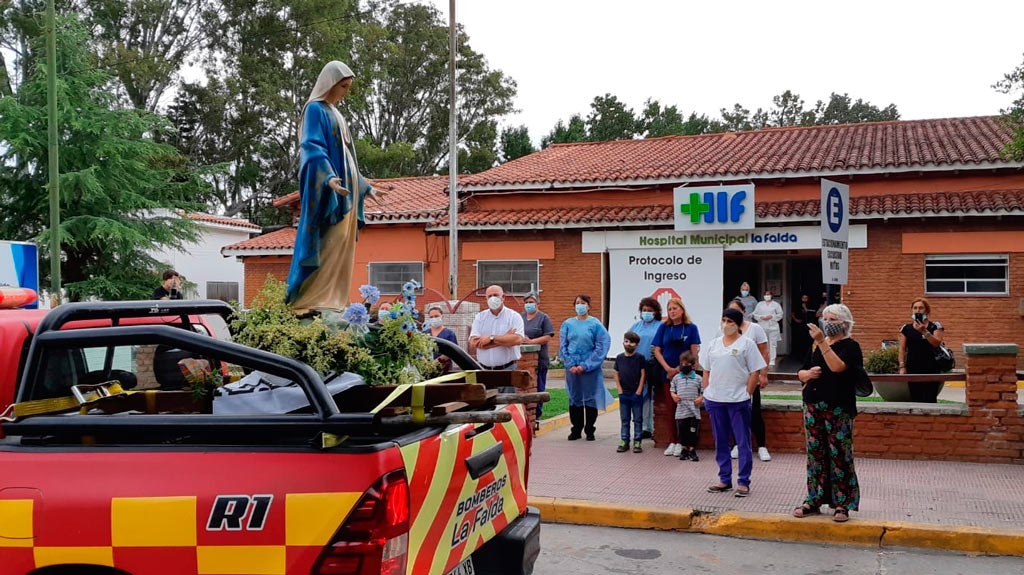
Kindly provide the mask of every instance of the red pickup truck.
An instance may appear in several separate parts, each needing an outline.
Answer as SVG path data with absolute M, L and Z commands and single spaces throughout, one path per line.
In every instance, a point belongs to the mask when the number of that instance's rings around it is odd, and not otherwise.
M 229 306 L 212 301 L 67 304 L 48 313 L 26 310 L 0 310 L 0 404 L 6 408 L 0 429 L 0 575 L 293 574 L 529 575 L 539 551 L 539 512 L 527 506 L 526 492 L 531 434 L 522 404 L 493 406 L 512 415 L 505 423 L 383 426 L 380 414 L 345 411 L 345 392 L 331 395 L 329 381 L 303 363 L 211 337 L 202 316 L 231 314 Z M 180 381 L 172 368 L 184 357 L 229 364 L 284 380 L 304 393 L 308 407 L 287 412 L 220 415 L 215 411 L 163 409 L 181 400 Z M 122 410 L 66 409 L 69 398 L 90 402 L 89 393 L 114 381 L 135 407 Z M 466 355 L 444 349 L 463 369 L 476 367 Z

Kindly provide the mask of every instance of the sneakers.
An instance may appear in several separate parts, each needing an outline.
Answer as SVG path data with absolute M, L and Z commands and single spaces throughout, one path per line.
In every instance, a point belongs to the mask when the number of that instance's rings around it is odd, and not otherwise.
M 738 459 L 738 446 L 733 446 L 730 455 L 732 459 Z
M 648 431 L 644 430 L 641 435 L 641 439 L 653 439 L 653 435 L 651 431 Z
M 624 440 L 620 440 L 619 444 L 616 450 L 619 454 L 620 453 L 628 451 L 628 443 Z
M 576 431 L 572 431 L 568 436 L 568 440 L 571 441 L 579 440 L 582 436 L 580 432 Z
M 686 461 L 690 460 L 691 451 L 687 450 L 683 450 L 681 454 L 677 458 L 682 461 Z
M 758 447 L 758 453 L 759 459 L 764 462 L 771 461 L 771 457 L 768 451 L 765 447 Z
M 635 441 L 633 447 L 633 453 L 642 453 L 643 450 L 640 441 Z
M 674 447 L 672 455 L 676 457 L 678 457 L 682 454 L 683 448 L 682 444 L 676 443 Z
M 665 449 L 664 454 L 666 456 L 674 456 L 672 455 L 678 456 L 678 454 L 674 454 L 675 449 L 678 444 L 671 444 Z
M 690 453 L 690 460 L 694 462 L 699 462 L 700 460 L 696 450 L 695 450 Z

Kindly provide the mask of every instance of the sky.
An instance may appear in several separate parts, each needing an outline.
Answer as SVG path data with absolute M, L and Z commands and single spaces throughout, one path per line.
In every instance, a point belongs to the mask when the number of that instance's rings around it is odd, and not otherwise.
M 585 118 L 593 97 L 610 92 L 638 112 L 647 98 L 714 117 L 737 102 L 752 110 L 771 107 L 771 97 L 789 89 L 801 95 L 808 108 L 834 91 L 863 99 L 881 107 L 895 102 L 903 120 L 996 114 L 1013 100 L 990 87 L 1024 61 L 1024 2 L 1018 0 L 954 2 L 932 1 L 783 2 L 650 0 L 457 0 L 456 15 L 468 34 L 471 46 L 518 83 L 517 113 L 504 119 L 504 125 L 526 125 L 535 144 L 560 120 L 580 112 Z M 414 0 L 433 4 L 448 18 L 448 0 Z

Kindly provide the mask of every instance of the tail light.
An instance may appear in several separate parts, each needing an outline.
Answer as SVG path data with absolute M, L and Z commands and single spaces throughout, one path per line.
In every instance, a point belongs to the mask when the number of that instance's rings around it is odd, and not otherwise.
M 404 470 L 396 470 L 382 477 L 366 492 L 318 558 L 312 573 L 319 575 L 406 575 L 410 510 L 409 488 Z

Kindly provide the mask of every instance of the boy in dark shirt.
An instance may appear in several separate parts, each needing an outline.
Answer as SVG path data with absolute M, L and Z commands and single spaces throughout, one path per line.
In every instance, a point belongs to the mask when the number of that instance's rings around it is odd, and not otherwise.
M 641 443 L 643 402 L 642 395 L 645 381 L 645 357 L 635 352 L 640 341 L 640 336 L 634 332 L 630 331 L 624 335 L 623 347 L 626 351 L 615 358 L 615 379 L 619 394 L 621 426 L 621 436 L 617 452 L 624 452 L 629 450 L 630 428 L 631 420 L 634 428 L 633 440 L 633 453 L 642 453 Z
M 162 275 L 162 284 L 154 290 L 153 300 L 179 300 L 183 299 L 181 291 L 180 276 L 175 270 L 165 270 Z

